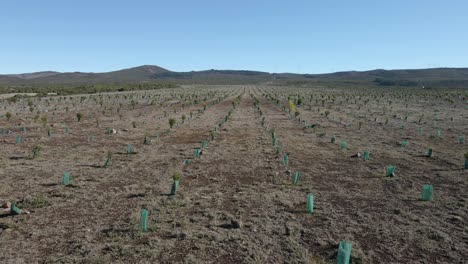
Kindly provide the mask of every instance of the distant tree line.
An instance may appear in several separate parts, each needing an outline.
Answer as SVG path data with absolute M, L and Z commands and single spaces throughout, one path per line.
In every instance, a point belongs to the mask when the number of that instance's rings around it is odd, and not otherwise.
M 418 83 L 414 81 L 404 80 L 395 80 L 379 78 L 377 78 L 373 81 L 379 85 L 386 86 L 396 86 L 413 87 L 418 86 Z
M 56 93 L 59 95 L 86 94 L 105 92 L 130 91 L 141 90 L 149 90 L 160 89 L 175 88 L 179 86 L 172 83 L 148 82 L 143 83 L 126 83 L 104 84 L 69 84 L 71 85 L 63 84 L 37 85 L 0 85 L 0 94 L 5 93 L 38 93 L 39 96 L 44 96 L 50 93 Z

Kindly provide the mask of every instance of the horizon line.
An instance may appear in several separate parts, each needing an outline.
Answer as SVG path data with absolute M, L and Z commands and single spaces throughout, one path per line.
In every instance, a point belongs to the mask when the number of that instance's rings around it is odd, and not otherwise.
M 134 67 L 123 68 L 107 71 L 69 71 L 47 70 L 43 70 L 27 72 L 13 73 L 0 73 L 0 75 L 6 76 L 28 74 L 40 73 L 49 72 L 54 72 L 58 74 L 73 73 L 96 74 L 101 74 L 108 73 L 125 70 L 133 69 L 147 66 L 152 67 L 158 67 L 165 70 L 172 72 L 182 73 L 191 72 L 216 71 L 239 71 L 260 72 L 270 74 L 285 74 L 308 75 L 316 75 L 331 74 L 347 72 L 367 72 L 381 70 L 387 71 L 410 70 L 420 70 L 443 69 L 468 69 L 468 66 L 462 67 L 456 67 L 452 66 L 446 67 L 439 67 L 417 68 L 394 68 L 390 69 L 386 68 L 374 68 L 363 70 L 348 70 L 334 71 L 315 73 L 309 73 L 287 72 L 273 72 L 258 70 L 236 69 L 215 69 L 215 68 L 200 70 L 178 71 L 174 71 L 164 67 L 152 64 L 142 64 L 144 65 L 132 66 Z

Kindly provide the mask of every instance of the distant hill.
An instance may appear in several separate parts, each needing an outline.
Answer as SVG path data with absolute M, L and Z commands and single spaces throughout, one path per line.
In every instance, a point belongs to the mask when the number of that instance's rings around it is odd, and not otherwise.
M 22 79 L 31 79 L 45 77 L 53 76 L 59 74 L 60 74 L 60 72 L 50 71 L 45 71 L 41 72 L 30 73 L 18 74 L 11 74 L 6 76 L 13 77 L 14 77 Z
M 454 88 L 468 88 L 468 68 L 442 68 L 407 70 L 384 70 L 380 69 L 369 71 L 352 71 L 321 74 L 268 73 L 268 72 L 238 70 L 214 70 L 183 72 L 174 72 L 151 64 L 138 67 L 103 73 L 95 73 L 73 72 L 63 73 L 51 71 L 8 75 L 0 75 L 0 85 L 74 85 L 144 82 L 158 82 L 214 84 L 228 84 L 283 83 L 296 83 L 300 84 L 315 83 L 352 84 L 378 86 L 400 86 L 415 87 L 428 86 Z

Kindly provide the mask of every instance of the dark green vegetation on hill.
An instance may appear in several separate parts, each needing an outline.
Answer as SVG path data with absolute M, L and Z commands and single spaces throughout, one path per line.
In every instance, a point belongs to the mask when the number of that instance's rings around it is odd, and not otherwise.
M 85 73 L 81 72 L 63 73 L 50 71 L 33 73 L 20 74 L 0 75 L 0 93 L 19 92 L 36 92 L 41 93 L 56 92 L 60 94 L 88 93 L 168 88 L 175 87 L 180 84 L 257 84 L 261 83 L 299 85 L 311 85 L 327 87 L 399 87 L 454 88 L 468 88 L 468 68 L 442 68 L 411 70 L 376 70 L 359 72 L 355 71 L 330 73 L 331 74 L 309 74 L 271 73 L 255 71 L 215 70 L 183 72 L 175 72 L 156 66 L 147 65 L 138 67 L 103 73 Z

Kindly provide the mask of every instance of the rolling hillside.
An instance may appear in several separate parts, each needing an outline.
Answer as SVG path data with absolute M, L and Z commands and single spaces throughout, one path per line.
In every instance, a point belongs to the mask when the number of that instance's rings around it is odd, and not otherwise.
M 349 84 L 377 86 L 430 87 L 459 88 L 468 88 L 468 68 L 442 68 L 407 70 L 391 70 L 353 71 L 324 74 L 269 73 L 256 71 L 234 70 L 214 70 L 183 72 L 174 72 L 151 64 L 138 67 L 103 73 L 96 73 L 74 72 L 63 73 L 51 71 L 10 75 L 0 75 L 0 85 L 22 85 L 26 86 L 35 85 L 79 85 L 154 82 L 166 82 L 182 84 L 192 83 L 205 84 L 252 84 L 269 82 L 270 83 L 314 83 Z

